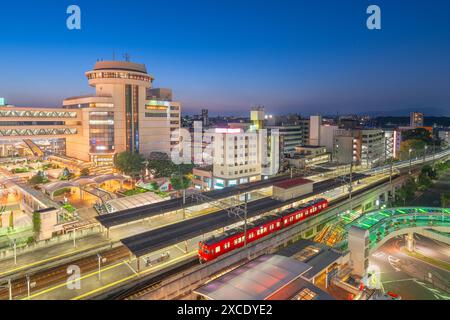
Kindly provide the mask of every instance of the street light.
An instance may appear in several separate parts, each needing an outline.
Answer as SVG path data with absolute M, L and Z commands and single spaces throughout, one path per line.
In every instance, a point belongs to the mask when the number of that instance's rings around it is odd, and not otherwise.
M 412 149 L 410 149 L 408 150 L 409 154 L 409 174 L 411 174 L 411 168 L 412 160 L 411 155 Z
M 426 154 L 428 147 L 429 146 L 425 145 L 424 150 L 424 157 L 423 161 L 425 164 L 426 158 Z

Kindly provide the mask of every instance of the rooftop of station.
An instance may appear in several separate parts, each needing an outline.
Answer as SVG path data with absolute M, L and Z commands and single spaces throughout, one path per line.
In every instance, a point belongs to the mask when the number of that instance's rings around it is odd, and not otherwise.
M 304 239 L 296 242 L 289 246 L 278 251 L 277 254 L 283 256 L 290 257 L 305 263 L 311 267 L 302 275 L 305 279 L 310 280 L 317 276 L 330 266 L 338 262 L 343 255 L 342 253 L 332 249 L 332 248 L 320 243 L 318 243 Z
M 279 255 L 263 255 L 213 280 L 193 292 L 209 300 L 279 300 L 306 299 L 329 300 L 333 298 L 312 284 L 300 277 L 312 267 L 295 259 Z
M 300 177 L 298 178 L 290 179 L 285 181 L 279 182 L 274 184 L 275 187 L 278 187 L 283 189 L 287 189 L 302 185 L 306 184 L 313 183 L 313 181 L 308 179 L 302 178 L 304 177 Z

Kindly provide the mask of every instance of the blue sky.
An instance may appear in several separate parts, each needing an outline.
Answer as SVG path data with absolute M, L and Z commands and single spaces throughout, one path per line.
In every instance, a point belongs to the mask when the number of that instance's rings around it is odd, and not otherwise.
M 111 60 L 114 50 L 118 59 L 126 52 L 130 54 L 132 61 L 144 63 L 155 78 L 155 86 L 172 88 L 176 99 L 182 103 L 186 112 L 195 112 L 205 107 L 213 114 L 246 114 L 251 105 L 262 104 L 271 113 L 343 113 L 368 111 L 436 108 L 450 115 L 450 1 L 401 0 L 377 1 L 353 0 L 278 1 L 224 0 L 147 1 L 131 0 L 58 0 L 22 1 L 1 1 L 0 6 L 0 94 L 16 105 L 45 106 L 59 106 L 65 97 L 92 92 L 83 73 L 92 68 L 97 59 Z M 82 31 L 69 31 L 66 27 L 66 8 L 71 4 L 80 5 L 82 13 Z M 380 5 L 382 13 L 382 30 L 371 31 L 366 28 L 366 7 L 371 4 Z

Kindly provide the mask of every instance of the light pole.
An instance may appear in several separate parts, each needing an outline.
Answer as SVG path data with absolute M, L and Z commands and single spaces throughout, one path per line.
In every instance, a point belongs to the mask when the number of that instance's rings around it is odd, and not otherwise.
M 98 278 L 100 282 L 101 279 L 101 267 L 102 257 L 101 255 L 97 253 L 98 263 Z
M 424 150 L 424 156 L 423 161 L 425 164 L 426 159 L 426 155 L 428 147 L 429 146 L 425 145 Z
M 17 265 L 17 250 L 16 239 L 13 239 L 13 247 L 14 261 L 14 265 Z
M 26 277 L 27 283 L 27 288 L 28 300 L 30 297 L 30 290 L 31 292 L 30 284 L 30 277 L 27 273 Z
M 411 155 L 412 149 L 410 149 L 408 150 L 409 154 L 409 174 L 411 174 L 411 168 L 412 160 Z

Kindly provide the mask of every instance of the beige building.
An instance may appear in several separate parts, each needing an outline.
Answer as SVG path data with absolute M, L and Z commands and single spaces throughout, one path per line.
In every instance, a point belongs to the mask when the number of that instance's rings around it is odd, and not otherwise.
M 1 107 L 0 114 L 0 140 L 22 139 L 26 140 L 58 138 L 65 139 L 66 156 L 86 161 L 91 161 L 99 165 L 110 165 L 115 154 L 125 151 L 138 152 L 144 155 L 148 155 L 152 152 L 163 152 L 170 155 L 172 148 L 179 142 L 179 135 L 181 107 L 179 103 L 172 101 L 172 93 L 170 89 L 151 89 L 153 77 L 147 73 L 145 65 L 124 61 L 98 61 L 92 70 L 85 73 L 90 86 L 95 87 L 95 93 L 91 95 L 68 98 L 64 100 L 62 109 L 20 108 L 8 106 Z M 18 129 L 11 125 L 12 121 L 20 126 L 24 121 L 29 126 Z

